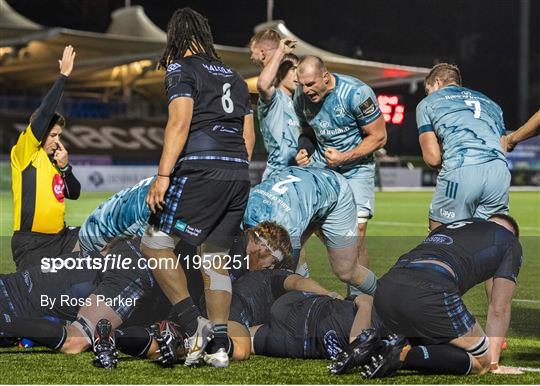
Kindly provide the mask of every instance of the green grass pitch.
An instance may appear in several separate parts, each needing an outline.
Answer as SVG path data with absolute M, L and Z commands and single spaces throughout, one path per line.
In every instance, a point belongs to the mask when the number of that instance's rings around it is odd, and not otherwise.
M 401 372 L 397 377 L 364 382 L 358 374 L 337 377 L 328 375 L 326 367 L 329 361 L 280 359 L 255 356 L 243 363 L 232 363 L 230 368 L 221 370 L 210 368 L 188 369 L 179 365 L 172 369 L 162 369 L 150 362 L 122 357 L 115 372 L 92 367 L 90 353 L 73 356 L 52 353 L 43 349 L 26 349 L 10 348 L 0 350 L 0 383 L 109 384 L 187 384 L 255 383 L 260 384 L 325 384 L 342 383 L 349 384 L 372 383 L 390 384 L 395 383 L 434 383 L 540 384 L 540 373 L 531 372 L 518 376 L 499 376 L 491 374 L 482 377 L 424 376 Z M 511 212 L 521 224 L 524 261 L 513 306 L 511 326 L 508 339 L 508 349 L 503 352 L 501 361 L 503 365 L 540 368 L 540 192 L 511 192 Z M 367 245 L 371 260 L 371 267 L 379 276 L 385 273 L 398 256 L 414 246 L 426 234 L 427 210 L 432 193 L 388 193 L 376 194 L 376 215 L 369 224 Z M 323 246 L 316 238 L 312 238 L 307 245 L 307 254 L 312 276 L 328 288 L 344 293 L 346 287 L 331 274 Z M 10 251 L 10 238 L 12 226 L 12 213 L 11 196 L 9 192 L 0 192 L 1 215 L 0 234 L 0 273 L 7 273 L 13 270 Z M 67 220 L 68 225 L 78 225 L 108 194 L 86 193 L 76 202 L 67 202 Z M 483 325 L 486 315 L 486 302 L 482 286 L 478 286 L 465 295 L 465 303 Z

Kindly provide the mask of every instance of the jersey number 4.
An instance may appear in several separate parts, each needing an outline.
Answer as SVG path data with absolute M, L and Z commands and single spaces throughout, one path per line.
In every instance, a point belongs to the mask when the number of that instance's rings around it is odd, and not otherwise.
M 286 179 L 279 182 L 273 185 L 272 188 L 273 191 L 279 194 L 283 194 L 288 191 L 288 187 L 284 186 L 285 185 L 289 183 L 292 183 L 301 181 L 301 179 L 297 177 L 292 175 L 288 175 Z
M 481 114 L 481 106 L 479 101 L 475 100 L 466 100 L 464 101 L 467 106 L 475 107 L 474 108 L 474 118 L 479 119 Z
M 230 83 L 226 83 L 224 84 L 223 85 L 223 94 L 221 98 L 222 107 L 225 112 L 231 114 L 234 110 L 234 104 L 231 98 L 231 93 L 230 88 L 231 90 L 231 85 Z

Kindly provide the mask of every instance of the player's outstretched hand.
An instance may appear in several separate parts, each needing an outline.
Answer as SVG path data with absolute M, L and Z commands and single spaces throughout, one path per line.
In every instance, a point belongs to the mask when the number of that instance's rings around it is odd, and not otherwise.
M 153 214 L 159 210 L 163 210 L 163 205 L 165 201 L 165 195 L 170 183 L 170 177 L 158 176 L 152 184 L 149 190 L 148 194 L 146 198 L 146 202 Z
M 60 73 L 68 77 L 71 73 L 73 69 L 74 60 L 75 60 L 76 53 L 71 45 L 69 45 L 64 48 L 62 59 L 58 61 L 59 63 Z
M 518 368 L 505 366 L 498 366 L 497 364 L 497 366 L 491 369 L 490 372 L 495 374 L 506 375 L 519 375 L 524 374 L 524 372 Z
M 310 162 L 309 156 L 307 150 L 305 149 L 301 149 L 297 154 L 297 155 L 295 158 L 298 166 L 308 166 Z

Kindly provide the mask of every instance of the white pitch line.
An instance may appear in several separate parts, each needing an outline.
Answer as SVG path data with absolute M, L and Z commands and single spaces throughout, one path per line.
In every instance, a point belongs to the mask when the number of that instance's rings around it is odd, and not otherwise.
M 523 299 L 514 299 L 512 300 L 516 302 L 529 303 L 533 303 L 540 304 L 540 300 Z
M 402 222 L 379 221 L 375 219 L 371 221 L 370 222 L 371 225 L 377 225 L 398 226 L 405 226 L 418 227 L 427 228 L 428 226 L 427 221 L 424 223 Z M 534 231 L 540 230 L 540 227 L 539 227 L 520 226 L 520 229 Z
M 519 367 L 509 366 L 505 366 L 503 367 L 508 367 L 510 368 L 519 370 L 527 372 L 540 372 L 540 368 L 526 367 Z

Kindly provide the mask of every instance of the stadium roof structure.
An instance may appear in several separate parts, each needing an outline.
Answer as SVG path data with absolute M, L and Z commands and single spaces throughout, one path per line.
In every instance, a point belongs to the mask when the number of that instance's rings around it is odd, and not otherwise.
M 166 42 L 166 34 L 149 19 L 140 5 L 118 9 L 111 14 L 112 21 L 106 33 L 89 32 L 56 27 L 48 28 L 29 20 L 12 9 L 4 0 L 0 0 L 0 87 L 16 86 L 18 90 L 27 90 L 51 83 L 57 75 L 57 62 L 65 45 L 72 44 L 77 52 L 76 65 L 67 87 L 73 94 L 78 93 L 103 97 L 126 96 L 137 93 L 149 98 L 163 98 L 163 71 L 155 69 Z M 254 29 L 275 28 L 284 36 L 290 37 L 298 41 L 296 52 L 300 55 L 311 54 L 321 56 L 328 66 L 329 70 L 354 75 L 374 87 L 415 83 L 422 80 L 429 70 L 425 68 L 404 66 L 353 59 L 322 50 L 303 41 L 288 30 L 283 21 L 273 21 L 259 25 Z M 258 69 L 250 60 L 249 49 L 245 47 L 235 47 L 216 44 L 216 48 L 222 60 L 241 74 L 248 82 L 251 91 L 255 92 Z

